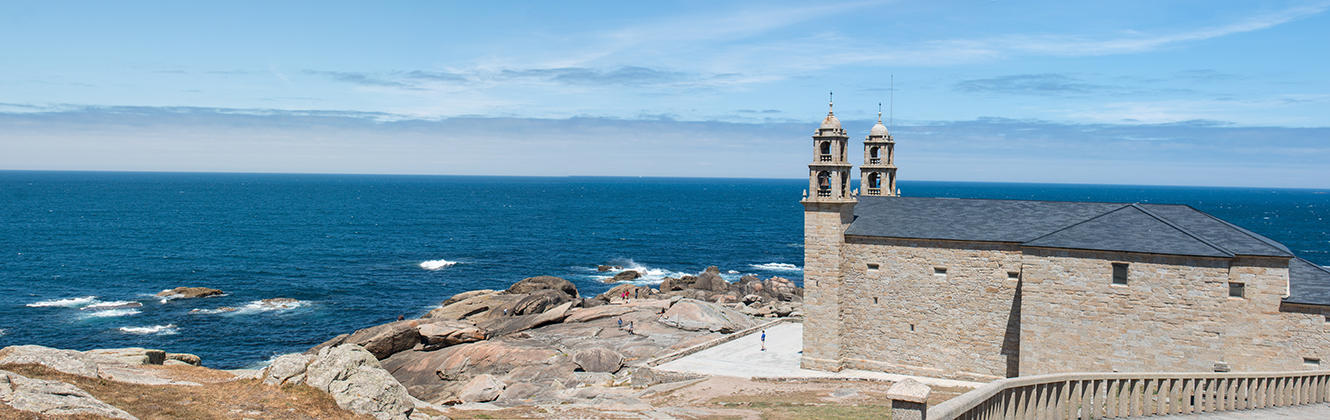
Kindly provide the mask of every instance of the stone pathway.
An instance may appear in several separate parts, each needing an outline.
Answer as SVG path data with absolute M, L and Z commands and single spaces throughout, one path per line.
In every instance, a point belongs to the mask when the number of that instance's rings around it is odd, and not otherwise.
M 1330 419 L 1330 404 L 1316 404 L 1301 406 L 1211 413 L 1154 417 L 1151 418 L 1174 420 L 1264 420 L 1268 419 L 1277 420 L 1323 420 Z
M 750 378 L 756 377 L 815 378 L 853 377 L 887 380 L 897 382 L 909 377 L 931 386 L 976 388 L 983 383 L 919 377 L 855 370 L 845 370 L 835 373 L 800 368 L 803 327 L 802 323 L 782 323 L 766 330 L 766 350 L 762 352 L 761 331 L 754 333 L 674 361 L 660 365 L 655 369 L 671 371 Z

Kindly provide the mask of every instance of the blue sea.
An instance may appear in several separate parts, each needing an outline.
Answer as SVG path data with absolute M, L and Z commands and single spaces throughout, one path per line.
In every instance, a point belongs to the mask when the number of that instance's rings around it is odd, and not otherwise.
M 457 292 L 482 288 L 499 289 L 525 277 L 553 274 L 573 281 L 585 297 L 608 290 L 596 265 L 611 264 L 645 270 L 644 284 L 717 266 L 731 281 L 744 274 L 802 280 L 802 208 L 798 202 L 807 180 L 648 178 L 588 178 L 0 171 L 0 345 L 31 344 L 78 349 L 138 346 L 199 354 L 210 368 L 257 367 L 276 355 L 303 350 L 339 334 L 394 320 L 400 315 L 417 318 Z M 1303 258 L 1330 266 L 1330 194 L 1322 190 L 931 182 L 899 182 L 903 195 L 987 198 L 1187 204 L 1286 244 Z M 160 300 L 154 294 L 178 286 L 213 287 L 227 292 L 223 297 Z M 292 305 L 262 305 L 261 299 L 296 298 Z

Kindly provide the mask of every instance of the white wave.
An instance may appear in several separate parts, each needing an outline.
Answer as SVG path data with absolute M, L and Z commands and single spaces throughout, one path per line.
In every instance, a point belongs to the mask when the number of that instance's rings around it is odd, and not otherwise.
M 2 336 L 6 335 L 7 331 L 6 329 L 0 329 L 0 336 Z
M 188 313 L 195 314 L 218 314 L 222 313 L 235 312 L 239 310 L 238 308 L 230 307 L 220 307 L 222 308 L 210 309 L 193 309 Z
M 449 261 L 442 259 L 438 260 L 426 261 L 419 264 L 420 267 L 430 271 L 438 270 L 458 264 L 454 261 Z
M 761 270 L 772 271 L 802 271 L 802 268 L 793 264 L 783 263 L 765 263 L 763 264 L 750 264 L 751 267 Z
M 67 307 L 82 306 L 94 302 L 97 297 L 95 296 L 87 296 L 85 297 L 70 298 L 41 301 L 28 304 L 25 306 L 32 307 Z
M 697 273 L 677 271 L 662 268 L 648 267 L 635 262 L 630 259 L 625 262 L 620 262 L 616 261 L 614 265 L 620 265 L 624 269 L 600 273 L 591 277 L 598 281 L 608 281 L 614 277 L 618 273 L 626 271 L 635 271 L 639 273 L 640 277 L 634 280 L 615 283 L 628 283 L 640 285 L 658 285 L 665 277 L 679 278 L 685 275 L 695 275 Z
M 141 307 L 142 303 L 131 301 L 113 301 L 111 302 L 101 302 L 90 304 L 79 309 L 84 310 L 95 310 L 124 309 L 135 307 Z
M 113 309 L 111 310 L 107 310 L 90 312 L 84 315 L 87 317 L 106 318 L 104 317 L 117 317 L 133 315 L 141 313 L 138 309 Z
M 740 274 L 740 272 L 735 270 L 729 270 L 725 273 L 728 274 Z
M 177 327 L 173 324 L 168 324 L 166 325 L 159 325 L 140 327 L 121 327 L 118 329 L 122 332 L 132 334 L 143 334 L 172 335 L 177 333 L 178 331 Z
M 238 314 L 251 314 L 276 311 L 285 311 L 307 306 L 309 302 L 290 299 L 269 299 L 267 300 L 253 301 L 233 311 L 226 311 Z M 220 308 L 216 311 L 221 311 L 229 308 Z

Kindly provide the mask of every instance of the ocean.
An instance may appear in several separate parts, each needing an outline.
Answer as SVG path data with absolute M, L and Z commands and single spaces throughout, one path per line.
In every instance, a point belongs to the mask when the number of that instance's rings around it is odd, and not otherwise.
M 807 180 L 565 177 L 513 177 L 0 171 L 0 345 L 35 344 L 79 350 L 135 346 L 198 354 L 210 368 L 255 367 L 277 355 L 302 351 L 341 333 L 425 313 L 455 293 L 482 288 L 501 289 L 522 278 L 549 274 L 572 280 L 586 297 L 609 289 L 596 265 L 619 265 L 647 272 L 641 283 L 657 283 L 662 277 L 697 273 L 714 264 L 731 281 L 745 274 L 802 280 L 802 208 L 798 202 Z M 1330 266 L 1330 194 L 1323 190 L 900 181 L 903 195 L 952 197 L 1187 204 L 1281 242 L 1311 262 Z M 212 287 L 227 292 L 222 297 L 160 300 L 155 293 L 179 286 Z M 262 299 L 295 298 L 292 304 L 264 305 Z

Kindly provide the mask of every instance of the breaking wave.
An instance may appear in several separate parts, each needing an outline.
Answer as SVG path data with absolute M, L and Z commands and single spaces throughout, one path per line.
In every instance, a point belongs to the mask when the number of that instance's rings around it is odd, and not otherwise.
M 85 297 L 57 299 L 36 302 L 25 305 L 28 307 L 68 307 L 83 306 L 95 301 L 96 296 L 87 296 Z
M 119 330 L 124 333 L 145 335 L 149 334 L 164 335 L 172 335 L 178 332 L 176 325 L 172 324 L 168 324 L 166 325 L 159 325 L 140 327 L 120 327 Z
M 435 260 L 422 262 L 418 265 L 422 268 L 433 271 L 439 270 L 458 264 L 454 261 L 449 261 L 442 259 L 438 259 L 440 260 Z
M 95 318 L 120 317 L 133 315 L 141 313 L 138 309 L 112 309 L 110 310 L 105 310 L 90 312 L 85 314 L 84 317 Z
M 114 301 L 110 302 L 99 302 L 90 304 L 79 309 L 82 310 L 91 310 L 96 311 L 100 310 L 121 309 L 126 309 L 134 307 L 141 307 L 142 303 L 131 301 Z
M 802 268 L 793 264 L 783 263 L 765 263 L 763 264 L 750 264 L 750 267 L 761 270 L 770 271 L 802 271 Z

